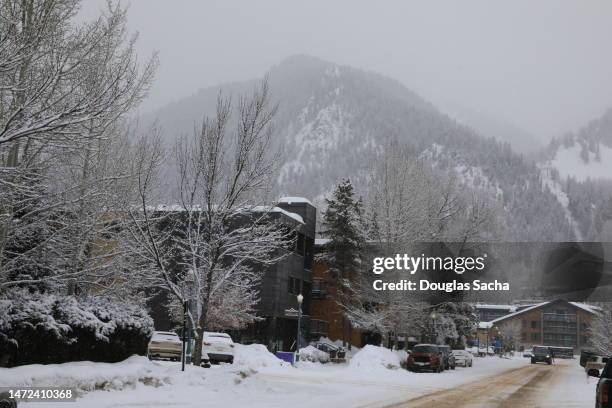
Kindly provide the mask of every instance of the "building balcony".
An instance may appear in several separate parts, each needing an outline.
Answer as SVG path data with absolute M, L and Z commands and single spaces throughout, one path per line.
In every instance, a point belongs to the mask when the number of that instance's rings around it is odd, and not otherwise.
M 318 319 L 310 319 L 310 333 L 311 337 L 315 338 L 322 337 L 322 336 L 327 337 L 329 332 L 329 324 L 327 321 Z
M 571 323 L 575 323 L 577 320 L 576 315 L 556 314 L 543 313 L 543 320 L 546 322 L 556 322 Z

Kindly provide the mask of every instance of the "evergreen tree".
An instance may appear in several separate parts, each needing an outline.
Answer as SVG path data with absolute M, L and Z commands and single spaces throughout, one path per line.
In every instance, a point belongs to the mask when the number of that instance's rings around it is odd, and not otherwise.
M 332 276 L 336 279 L 352 279 L 354 273 L 361 268 L 361 254 L 364 246 L 362 210 L 363 206 L 361 199 L 355 199 L 353 187 L 348 178 L 342 180 L 337 186 L 331 198 L 326 200 L 327 208 L 323 214 L 322 235 L 330 240 L 323 248 L 322 252 L 318 257 L 321 261 L 325 262 Z
M 363 202 L 355 199 L 353 187 L 349 179 L 343 179 L 337 186 L 331 198 L 326 200 L 327 208 L 323 215 L 322 230 L 322 235 L 330 240 L 323 248 L 317 258 L 326 264 L 331 278 L 336 283 L 335 300 L 345 312 L 351 300 L 351 288 L 357 277 L 361 267 L 364 244 L 363 232 L 364 228 L 362 214 Z M 342 341 L 345 346 L 351 334 L 351 321 L 342 315 L 343 331 Z M 349 340 L 348 345 L 350 350 L 351 344 Z

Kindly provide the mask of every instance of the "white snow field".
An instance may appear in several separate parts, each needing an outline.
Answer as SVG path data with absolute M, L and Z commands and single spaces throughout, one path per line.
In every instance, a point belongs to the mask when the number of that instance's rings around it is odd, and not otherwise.
M 80 397 L 74 402 L 42 402 L 20 403 L 20 407 L 42 408 L 47 407 L 160 407 L 221 407 L 226 408 L 249 407 L 262 408 L 289 407 L 293 408 L 312 407 L 374 408 L 396 404 L 400 407 L 410 407 L 412 403 L 402 403 L 410 399 L 438 392 L 467 389 L 474 384 L 485 384 L 505 372 L 514 372 L 523 368 L 536 370 L 541 367 L 529 367 L 529 360 L 522 358 L 503 359 L 497 357 L 475 358 L 473 368 L 460 368 L 442 373 L 411 373 L 394 365 L 400 360 L 396 353 L 378 347 L 368 346 L 354 356 L 349 364 L 323 364 L 304 361 L 293 367 L 277 359 L 261 345 L 237 346 L 235 364 L 215 366 L 209 369 L 187 366 L 186 372 L 180 372 L 180 362 L 152 362 L 143 357 L 133 357 L 123 362 L 114 364 L 84 362 L 53 365 L 32 365 L 0 370 L 0 386 L 67 386 L 77 388 Z M 593 405 L 593 398 L 595 379 L 588 380 L 575 359 L 559 363 L 565 376 L 551 381 L 555 388 L 547 391 L 541 406 L 583 407 Z M 562 397 L 563 405 L 556 404 Z M 542 370 L 547 370 L 548 366 L 541 366 Z

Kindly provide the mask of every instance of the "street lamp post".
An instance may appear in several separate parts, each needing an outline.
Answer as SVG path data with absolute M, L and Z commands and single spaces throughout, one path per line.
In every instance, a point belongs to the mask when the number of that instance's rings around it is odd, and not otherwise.
M 489 336 L 490 326 L 487 326 L 487 332 L 486 343 L 486 347 L 485 356 L 488 357 L 489 345 Z
M 299 362 L 300 341 L 301 335 L 301 327 L 302 307 L 302 303 L 304 298 L 302 294 L 301 293 L 297 295 L 298 311 L 297 331 L 296 350 L 296 364 L 298 360 Z
M 437 313 L 434 311 L 432 311 L 429 317 L 431 317 L 430 318 L 432 322 L 432 343 L 434 344 L 436 343 L 436 339 L 435 322 L 438 317 Z
M 181 365 L 181 371 L 185 371 L 186 352 L 187 332 L 188 307 L 188 302 L 184 300 L 183 305 L 183 319 L 182 342 Z

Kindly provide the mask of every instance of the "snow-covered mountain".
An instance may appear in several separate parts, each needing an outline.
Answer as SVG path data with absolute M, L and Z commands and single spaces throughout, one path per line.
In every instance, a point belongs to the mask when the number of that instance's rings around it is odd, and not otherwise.
M 562 179 L 570 177 L 580 181 L 603 179 L 612 180 L 612 109 L 609 109 L 604 115 L 588 124 L 575 133 L 569 133 L 560 138 L 555 138 L 544 152 L 544 164 L 557 171 Z
M 599 118 L 592 121 L 575 133 L 568 133 L 562 137 L 553 139 L 547 148 L 543 150 L 539 164 L 546 182 L 555 193 L 566 210 L 580 227 L 579 236 L 588 240 L 612 240 L 612 108 Z
M 358 191 L 366 185 L 374 162 L 381 158 L 387 139 L 397 139 L 410 159 L 425 160 L 438 170 L 455 173 L 467 188 L 486 190 L 498 203 L 508 231 L 504 238 L 518 240 L 569 240 L 575 237 L 576 226 L 567 207 L 547 185 L 538 166 L 517 155 L 508 144 L 503 144 L 488 135 L 482 135 L 442 113 L 430 103 L 395 80 L 373 73 L 304 56 L 293 56 L 268 71 L 272 96 L 280 105 L 275 121 L 275 139 L 282 152 L 282 163 L 276 185 L 277 194 L 305 196 L 319 203 L 341 177 L 351 177 Z M 250 91 L 258 80 L 253 80 L 205 89 L 187 98 L 158 111 L 154 116 L 170 138 L 193 131 L 194 124 L 206 114 L 212 114 L 219 90 L 228 96 Z

